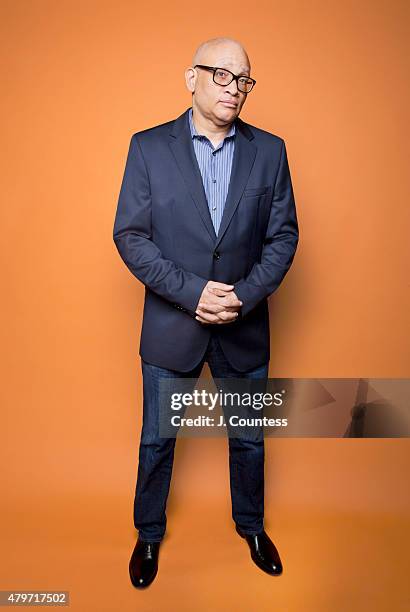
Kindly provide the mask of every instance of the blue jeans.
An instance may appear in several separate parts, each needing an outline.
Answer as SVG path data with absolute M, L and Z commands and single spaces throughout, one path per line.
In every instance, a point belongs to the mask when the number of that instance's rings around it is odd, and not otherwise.
M 268 363 L 247 372 L 240 372 L 234 369 L 225 358 L 217 338 L 211 335 L 210 341 L 203 359 L 194 369 L 188 372 L 180 372 L 152 365 L 141 359 L 143 379 L 143 423 L 139 451 L 139 461 L 134 503 L 134 524 L 142 541 L 161 541 L 166 531 L 166 506 L 172 474 L 176 438 L 160 438 L 159 433 L 159 381 L 163 378 L 175 377 L 198 378 L 206 360 L 214 378 L 268 378 Z M 263 433 L 256 441 L 229 437 L 229 456 L 230 484 L 233 520 L 244 533 L 257 534 L 264 530 L 264 440 Z

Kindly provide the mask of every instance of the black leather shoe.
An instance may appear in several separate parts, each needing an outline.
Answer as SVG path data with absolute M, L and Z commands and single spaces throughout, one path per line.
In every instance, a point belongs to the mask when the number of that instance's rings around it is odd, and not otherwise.
M 132 584 L 138 588 L 143 588 L 149 586 L 156 576 L 158 569 L 158 559 L 160 544 L 160 542 L 154 542 L 142 541 L 139 537 L 138 539 L 129 563 L 129 571 Z
M 245 538 L 249 546 L 251 554 L 251 558 L 258 567 L 267 573 L 273 575 L 278 575 L 282 573 L 283 569 L 279 554 L 275 546 L 264 529 L 260 534 L 254 535 L 244 534 L 237 525 L 236 530 L 241 537 Z

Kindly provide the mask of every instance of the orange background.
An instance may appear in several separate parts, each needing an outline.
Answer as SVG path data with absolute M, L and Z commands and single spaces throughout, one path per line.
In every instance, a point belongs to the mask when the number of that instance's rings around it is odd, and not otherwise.
M 230 513 L 227 443 L 224 439 L 179 439 L 168 509 L 168 533 L 161 548 L 159 576 L 147 591 L 135 591 L 128 578 L 128 563 L 135 541 L 132 512 L 142 408 L 141 374 L 138 350 L 144 289 L 124 266 L 112 240 L 112 227 L 131 133 L 177 118 L 192 103 L 182 75 L 199 43 L 210 37 L 222 35 L 238 38 L 248 51 L 257 85 L 245 104 L 240 118 L 285 138 L 295 193 L 301 238 L 292 268 L 270 302 L 272 355 L 270 377 L 409 377 L 409 203 L 408 110 L 409 4 L 396 1 L 327 2 L 143 3 L 123 1 L 1 1 L 3 176 L 1 223 L 3 235 L 2 444 L 3 501 L 1 523 L 2 551 L 0 589 L 70 590 L 73 611 L 210 610 L 301 612 L 408 610 L 409 445 L 407 440 L 266 439 L 266 528 L 281 553 L 285 572 L 279 579 L 265 575 L 252 564 L 246 544 L 235 533 Z

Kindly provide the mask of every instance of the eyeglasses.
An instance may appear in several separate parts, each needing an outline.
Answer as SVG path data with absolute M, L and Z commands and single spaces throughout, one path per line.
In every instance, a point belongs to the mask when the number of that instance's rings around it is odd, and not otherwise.
M 195 65 L 194 68 L 201 68 L 208 71 L 213 72 L 213 81 L 217 84 L 223 86 L 229 85 L 233 80 L 236 80 L 238 89 L 244 93 L 249 93 L 257 81 L 247 76 L 241 75 L 236 76 L 230 71 L 224 68 L 213 67 L 202 65 Z

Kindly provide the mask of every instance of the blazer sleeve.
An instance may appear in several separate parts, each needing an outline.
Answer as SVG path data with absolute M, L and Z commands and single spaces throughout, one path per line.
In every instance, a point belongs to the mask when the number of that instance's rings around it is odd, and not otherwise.
M 299 238 L 297 217 L 285 143 L 283 140 L 278 171 L 275 183 L 269 219 L 260 262 L 254 264 L 252 269 L 246 278 L 240 280 L 234 286 L 234 290 L 239 300 L 243 302 L 241 309 L 241 319 L 245 316 L 262 300 L 274 292 L 279 286 L 291 265 L 295 254 Z
M 195 311 L 202 292 L 208 280 L 179 267 L 172 261 L 163 257 L 159 249 L 152 240 L 151 221 L 151 211 L 152 205 L 149 178 L 141 147 L 135 133 L 131 138 L 125 169 L 120 191 L 113 231 L 113 240 L 122 259 L 132 274 L 151 290 L 172 303 L 175 307 L 188 312 L 191 316 L 195 316 Z

